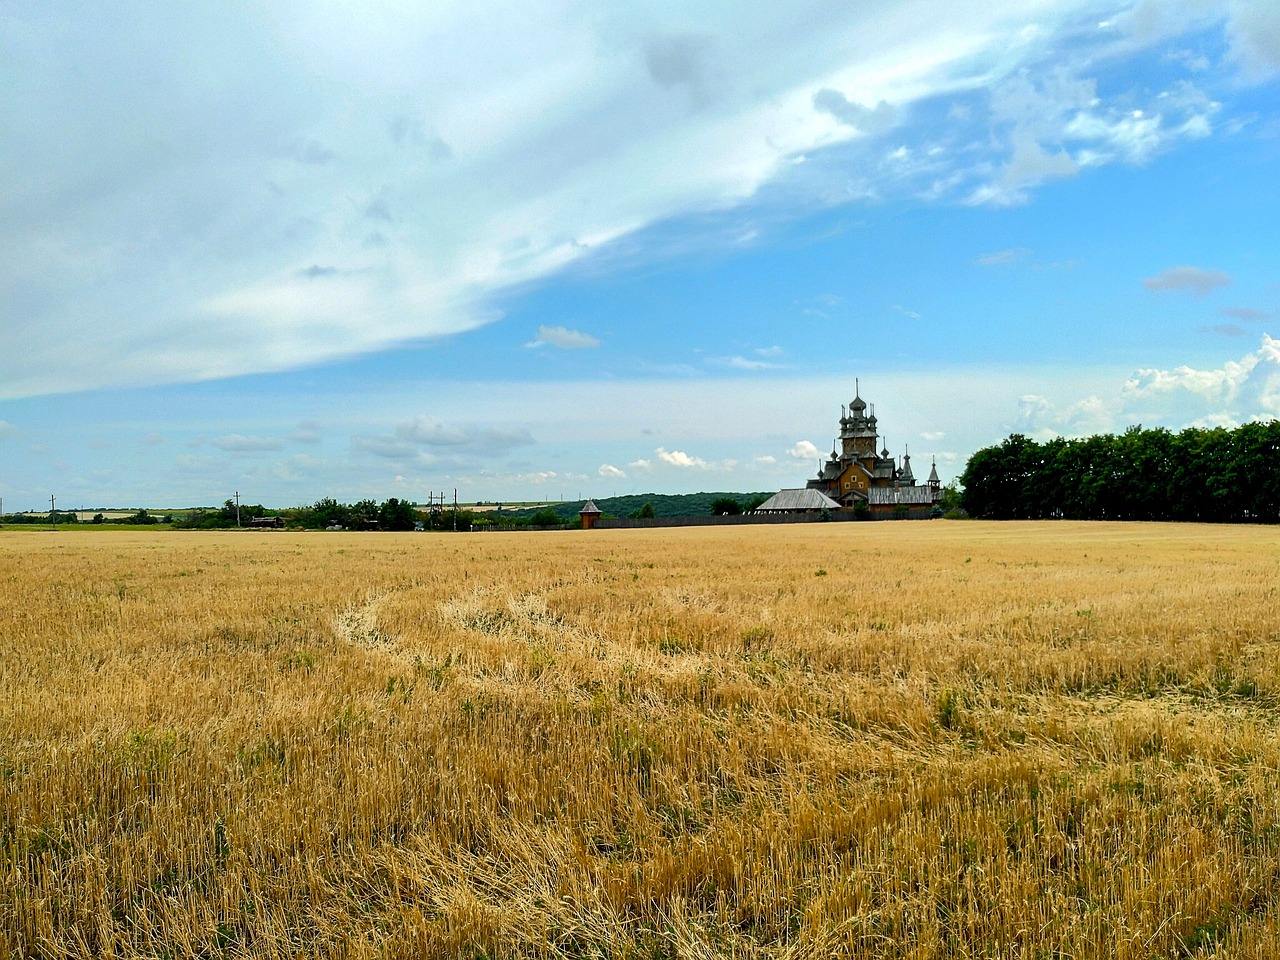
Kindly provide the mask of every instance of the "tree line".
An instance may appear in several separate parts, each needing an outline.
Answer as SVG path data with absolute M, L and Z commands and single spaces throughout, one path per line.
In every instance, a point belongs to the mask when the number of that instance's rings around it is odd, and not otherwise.
M 998 445 L 979 450 L 970 458 L 961 477 L 961 506 L 971 517 L 997 519 L 1077 519 L 1221 522 L 1280 522 L 1280 420 L 1247 423 L 1236 428 L 1188 428 L 1176 433 L 1163 428 L 1145 429 L 1136 425 L 1117 435 L 1099 435 L 1081 439 L 1055 438 L 1042 443 L 1014 433 Z

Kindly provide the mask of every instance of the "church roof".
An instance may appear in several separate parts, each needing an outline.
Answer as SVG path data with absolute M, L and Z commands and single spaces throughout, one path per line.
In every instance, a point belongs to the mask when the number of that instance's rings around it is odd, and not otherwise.
M 872 487 L 869 492 L 869 504 L 874 505 L 930 505 L 935 502 L 932 489 L 926 486 L 903 486 L 897 487 L 887 486 L 885 487 Z
M 803 489 L 783 489 L 755 508 L 757 512 L 782 512 L 826 509 L 831 510 L 838 509 L 840 504 L 820 491 L 812 488 Z

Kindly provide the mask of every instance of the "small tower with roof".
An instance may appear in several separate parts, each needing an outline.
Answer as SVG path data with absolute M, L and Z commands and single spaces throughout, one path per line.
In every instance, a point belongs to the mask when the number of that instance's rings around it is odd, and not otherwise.
M 595 504 L 590 498 L 579 512 L 583 529 L 592 529 L 602 514 L 598 507 Z

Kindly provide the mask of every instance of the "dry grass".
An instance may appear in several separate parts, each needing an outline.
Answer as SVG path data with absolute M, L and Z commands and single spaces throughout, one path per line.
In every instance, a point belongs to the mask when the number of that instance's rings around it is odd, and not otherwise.
M 1280 955 L 1280 602 L 1280 537 L 1273 528 L 938 522 L 498 535 L 205 534 L 101 532 L 0 534 L 0 957 L 814 957 L 1272 957 Z

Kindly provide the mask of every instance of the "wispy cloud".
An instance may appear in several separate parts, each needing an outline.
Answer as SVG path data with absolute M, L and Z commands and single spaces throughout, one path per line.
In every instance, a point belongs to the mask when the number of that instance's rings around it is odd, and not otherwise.
M 616 479 L 626 478 L 627 474 L 621 469 L 609 463 L 605 463 L 600 465 L 597 471 L 598 475 L 605 478 Z
M 183 382 L 294 368 L 471 330 L 500 316 L 497 301 L 610 249 L 645 257 L 647 229 L 758 203 L 772 185 L 786 186 L 797 210 L 896 194 L 937 202 L 1020 203 L 1039 184 L 1113 162 L 1142 163 L 1178 142 L 1211 134 L 1218 105 L 1190 81 L 1172 81 L 1162 89 L 1103 92 L 1093 78 L 1099 58 L 1124 52 L 1104 30 L 1092 37 L 1080 27 L 1094 6 L 1086 0 L 927 0 L 915 5 L 695 5 L 679 29 L 661 5 L 628 8 L 562 5 L 370 11 L 287 2 L 278 8 L 210 24 L 199 16 L 168 18 L 161 27 L 138 12 L 87 11 L 73 22 L 33 4 L 22 24 L 27 41 L 6 47 L 13 84 L 7 95 L 0 275 L 9 322 L 0 327 L 0 394 L 13 397 L 108 386 Z M 1268 76 L 1276 61 L 1270 5 L 1236 3 L 1177 21 L 1187 30 L 1223 25 L 1234 57 L 1253 74 Z M 569 327 L 544 326 L 531 343 L 575 350 L 599 345 L 596 336 Z M 335 109 L 331 89 L 368 91 L 361 111 Z M 717 243 L 759 242 L 760 231 L 739 221 Z M 197 66 L 230 58 L 237 68 L 214 81 Z M 103 48 L 115 54 L 100 70 L 73 70 Z M 1128 52 L 1158 41 L 1128 26 Z
M 739 355 L 711 358 L 711 362 L 716 365 L 731 369 L 743 371 L 755 371 L 771 369 L 776 369 L 780 365 L 761 359 L 752 359 Z
M 1024 261 L 1031 256 L 1032 251 L 1027 248 L 1019 247 L 994 251 L 977 256 L 973 262 L 981 266 L 999 266 L 1008 265 Z
M 1189 292 L 1197 296 L 1203 297 L 1214 290 L 1230 285 L 1231 277 L 1224 271 L 1184 265 L 1168 268 L 1153 276 L 1142 280 L 1143 287 L 1151 291 L 1174 291 Z
M 535 440 L 527 428 L 465 423 L 450 423 L 431 416 L 421 415 L 396 426 L 393 434 L 356 434 L 350 439 L 355 449 L 387 460 L 417 463 L 424 466 L 434 466 L 442 464 L 461 465 L 473 462 L 482 462 L 486 457 L 505 454 L 516 448 L 533 444 Z
M 1270 320 L 1280 315 L 1275 312 L 1239 307 L 1227 307 L 1219 310 L 1220 315 L 1233 319 L 1245 322 L 1258 322 Z
M 229 434 L 215 438 L 211 441 L 213 445 L 225 451 L 235 453 L 250 453 L 268 451 L 275 451 L 283 449 L 283 441 L 275 438 L 256 436 L 247 436 L 239 434 Z
M 565 350 L 594 348 L 600 346 L 601 340 L 589 334 L 562 326 L 539 325 L 535 339 L 525 344 L 526 347 L 535 348 L 549 345 Z

